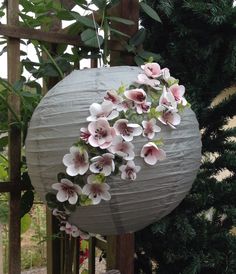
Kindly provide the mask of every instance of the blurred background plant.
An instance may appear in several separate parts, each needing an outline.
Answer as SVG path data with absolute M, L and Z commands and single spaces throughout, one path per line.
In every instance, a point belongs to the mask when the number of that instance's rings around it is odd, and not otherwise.
M 178 208 L 165 218 L 140 232 L 136 233 L 137 268 L 135 273 L 181 274 L 231 274 L 236 273 L 236 236 L 235 232 L 236 218 L 236 117 L 236 31 L 236 9 L 233 1 L 229 0 L 218 1 L 214 0 L 173 0 L 148 0 L 147 2 L 157 11 L 161 18 L 162 24 L 151 21 L 143 13 L 142 18 L 142 24 L 146 30 L 146 38 L 143 45 L 149 50 L 161 55 L 160 63 L 170 68 L 171 73 L 177 76 L 186 87 L 186 95 L 197 116 L 202 134 L 202 151 L 203 155 L 202 164 L 196 180 L 191 191 Z

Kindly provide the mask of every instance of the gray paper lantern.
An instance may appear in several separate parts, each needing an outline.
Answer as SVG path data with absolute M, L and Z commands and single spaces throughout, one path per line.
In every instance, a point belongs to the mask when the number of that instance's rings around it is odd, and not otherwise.
M 162 130 L 159 135 L 164 139 L 164 149 L 167 154 L 167 159 L 154 166 L 146 165 L 143 160 L 138 156 L 141 148 L 147 141 L 142 137 L 135 138 L 133 142 L 136 148 L 136 155 L 135 162 L 142 167 L 135 181 L 130 182 L 121 180 L 120 176 L 114 177 L 109 177 L 112 197 L 110 201 L 103 201 L 97 205 L 79 207 L 69 218 L 69 222 L 86 231 L 103 235 L 119 234 L 137 231 L 169 214 L 183 199 L 191 187 L 200 164 L 201 154 L 201 144 L 198 123 L 192 109 L 187 109 L 181 114 L 182 118 L 181 124 L 174 130 L 167 126 L 161 125 Z M 102 102 L 105 92 L 110 89 L 116 89 L 122 84 L 129 85 L 134 82 L 140 72 L 139 68 L 126 66 L 83 70 L 73 72 L 50 90 L 37 107 L 30 122 L 26 144 L 26 153 L 29 172 L 33 185 L 41 198 L 45 201 L 45 194 L 52 191 L 51 185 L 57 181 L 57 174 L 66 170 L 61 160 L 74 142 L 78 140 L 81 128 L 87 125 L 86 119 L 89 115 L 89 106 L 94 102 Z

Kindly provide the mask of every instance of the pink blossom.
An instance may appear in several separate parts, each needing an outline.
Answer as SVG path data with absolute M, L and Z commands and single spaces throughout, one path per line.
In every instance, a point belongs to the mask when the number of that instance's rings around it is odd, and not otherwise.
M 136 178 L 136 173 L 138 173 L 139 172 L 141 168 L 140 166 L 136 166 L 134 162 L 132 161 L 128 161 L 126 165 L 121 165 L 119 169 L 121 172 L 121 178 L 124 180 L 135 180 Z
M 125 119 L 118 119 L 114 124 L 114 126 L 113 126 L 115 130 L 117 135 L 121 135 L 125 141 L 129 142 L 132 141 L 134 136 L 140 136 L 138 135 L 142 134 L 142 130 L 141 126 L 137 124 L 129 123 L 129 121 Z
M 107 191 L 111 188 L 110 187 L 108 184 L 99 182 L 97 179 L 96 175 L 92 174 L 93 175 L 89 175 L 87 179 L 87 184 L 84 186 L 82 191 L 84 195 L 86 195 L 91 199 L 93 204 L 98 204 L 100 203 L 102 199 L 107 201 L 111 199 L 111 196 L 109 192 Z
M 148 121 L 144 121 L 143 120 L 142 125 L 144 129 L 143 132 L 143 136 L 147 137 L 149 139 L 153 139 L 155 135 L 156 132 L 160 132 L 161 130 L 161 128 L 160 127 L 156 125 L 156 121 L 153 117 L 152 119 Z
M 93 157 L 91 160 L 93 162 L 90 166 L 90 171 L 94 173 L 102 173 L 106 176 L 108 176 L 112 173 L 110 172 L 114 172 L 115 168 L 115 165 L 113 159 L 114 159 L 114 155 L 110 153 L 106 153 L 100 156 Z
M 89 167 L 89 160 L 87 151 L 81 148 L 74 146 L 73 145 L 70 149 L 70 154 L 68 154 L 64 155 L 63 160 L 62 159 L 64 165 L 67 167 L 66 171 L 68 175 L 73 176 L 75 176 L 79 174 L 81 175 L 85 174 Z
M 176 102 L 174 97 L 172 93 L 169 90 L 168 92 L 166 88 L 164 85 L 162 94 L 159 100 L 159 106 L 163 106 L 168 109 L 176 109 L 177 107 L 177 102 Z M 163 109 L 159 107 L 159 109 L 157 106 L 157 110 L 160 111 Z
M 164 160 L 166 158 L 166 154 L 165 151 L 157 147 L 155 143 L 151 142 L 150 142 L 143 146 L 143 147 L 141 151 L 141 157 L 143 157 L 145 162 L 150 165 L 155 165 L 157 162 L 158 161 Z
M 106 93 L 105 97 L 104 95 L 104 100 L 111 101 L 113 104 L 115 109 L 123 100 L 123 99 L 120 95 L 119 96 L 115 90 L 108 90 Z
M 172 93 L 174 97 L 176 102 L 181 103 L 184 105 L 188 104 L 187 103 L 186 99 L 183 96 L 185 92 L 185 87 L 182 85 L 175 84 L 170 87 L 169 88 L 170 92 Z
M 161 70 L 163 78 L 165 81 L 169 81 L 167 80 L 171 77 L 170 74 L 169 69 L 168 68 L 164 68 Z
M 100 118 L 106 118 L 107 120 L 111 120 L 117 117 L 119 114 L 117 110 L 114 110 L 114 106 L 112 102 L 110 101 L 104 101 L 102 104 L 94 103 L 90 105 L 90 114 L 91 114 L 88 118 L 87 116 L 87 121 L 95 121 Z
M 65 220 L 66 219 L 69 212 L 62 211 L 57 209 L 58 208 L 54 208 L 52 212 L 52 216 L 53 215 L 60 219 L 61 220 Z
M 87 128 L 81 128 L 80 131 L 80 139 L 86 142 L 87 144 L 88 142 L 88 140 L 91 134 L 90 133 Z
M 133 150 L 134 146 L 131 142 L 127 142 L 123 140 L 121 136 L 116 136 L 113 141 L 111 146 L 107 149 L 114 154 L 116 154 L 122 157 L 126 160 L 133 160 L 135 155 Z
M 59 202 L 64 202 L 68 200 L 69 203 L 72 204 L 76 204 L 78 199 L 78 197 L 82 192 L 81 188 L 78 185 L 74 184 L 69 180 L 65 178 L 61 179 L 60 183 L 54 183 L 52 186 L 52 188 L 58 191 L 56 197 Z
M 147 101 L 144 102 L 140 104 L 135 104 L 136 110 L 138 114 L 147 113 L 150 111 L 151 103 L 152 102 L 145 102 Z
M 136 82 L 140 84 L 142 84 L 150 86 L 154 88 L 160 84 L 160 81 L 155 79 L 152 79 L 148 78 L 146 74 L 139 74 L 138 76 L 138 80 Z
M 160 66 L 158 63 L 148 63 L 146 64 L 141 66 L 141 67 L 144 71 L 147 76 L 152 78 L 156 78 L 160 76 L 162 73 Z
M 96 121 L 91 122 L 88 126 L 88 129 L 91 135 L 88 140 L 89 144 L 94 147 L 99 147 L 103 149 L 107 148 L 111 145 L 112 141 L 115 136 L 115 132 L 114 128 L 110 127 L 110 126 L 107 120 L 101 118 Z
M 181 120 L 181 118 L 179 114 L 178 115 L 177 110 L 166 110 L 168 111 L 163 111 L 161 117 L 158 118 L 159 121 L 166 125 L 168 125 L 172 128 L 174 129 L 176 128 L 175 126 L 180 124 Z
M 65 233 L 72 236 L 73 237 L 81 237 L 83 239 L 89 239 L 89 234 L 86 233 L 78 229 L 75 225 L 71 225 L 69 222 L 65 222 L 64 225 L 61 225 L 60 228 L 61 231 L 65 231 Z
M 123 102 L 118 105 L 117 106 L 117 111 L 123 111 L 125 112 L 130 109 L 133 109 L 135 105 L 133 101 L 126 99 L 128 100 L 121 101 Z
M 130 90 L 126 90 L 124 93 L 125 96 L 130 100 L 134 101 L 136 103 L 140 104 L 144 102 L 145 102 L 147 96 L 144 90 L 142 89 L 132 89 Z

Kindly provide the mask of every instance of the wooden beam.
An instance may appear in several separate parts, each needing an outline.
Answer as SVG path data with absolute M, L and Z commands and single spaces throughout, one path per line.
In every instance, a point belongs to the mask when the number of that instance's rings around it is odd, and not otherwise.
M 27 28 L 25 27 L 13 26 L 4 24 L 0 24 L 0 35 L 11 38 L 36 40 L 50 43 L 59 44 L 66 44 L 73 45 L 81 47 L 87 47 L 81 40 L 79 34 L 78 36 L 72 35 L 67 34 L 59 32 L 54 32 L 50 31 L 48 32 L 38 29 Z M 125 51 L 125 49 L 123 45 L 118 41 L 112 40 L 114 41 L 109 41 L 109 48 L 115 51 Z
M 10 205 L 9 218 L 9 256 L 8 274 L 21 274 L 21 258 L 20 254 L 21 250 L 20 233 L 20 204 L 21 194 L 20 190 L 18 191 L 10 192 L 9 207 Z M 9 157 L 9 177 L 10 181 L 18 187 L 21 177 L 20 166 L 21 168 L 21 132 L 20 128 L 13 123 L 15 119 L 11 113 L 9 112 L 8 118 L 10 126 L 9 127 L 9 149 L 8 153 Z M 8 51 L 8 81 L 13 84 L 20 79 L 20 43 L 19 39 L 9 38 L 7 47 Z M 7 0 L 7 22 L 10 27 L 18 26 L 19 0 Z M 15 111 L 16 115 L 20 116 L 20 98 L 13 93 L 9 94 L 8 102 L 11 107 Z
M 17 192 L 21 191 L 30 190 L 33 188 L 28 186 L 27 186 L 23 184 L 17 183 L 17 184 L 13 182 L 0 182 L 0 193 L 11 192 Z
M 22 39 L 26 39 L 37 40 L 52 43 L 61 43 L 80 46 L 84 46 L 84 45 L 79 36 L 74 36 L 67 34 L 55 32 L 46 32 L 39 29 L 28 28 L 24 27 L 6 25 L 4 24 L 0 24 L 0 35 L 2 35 L 8 37 Z

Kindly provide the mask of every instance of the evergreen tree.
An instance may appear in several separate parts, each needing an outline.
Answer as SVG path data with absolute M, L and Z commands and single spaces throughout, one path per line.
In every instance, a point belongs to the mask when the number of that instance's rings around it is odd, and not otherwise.
M 212 105 L 213 100 L 222 90 L 235 84 L 236 80 L 236 10 L 233 6 L 233 0 L 147 0 L 148 4 L 156 10 L 162 19 L 162 24 L 155 22 L 144 16 L 142 22 L 147 31 L 147 36 L 145 42 L 146 49 L 160 54 L 162 58 L 161 65 L 169 67 L 172 74 L 179 78 L 186 87 L 186 95 L 197 115 L 202 132 L 203 154 L 203 159 L 201 167 L 192 189 L 189 194 L 176 210 L 157 223 L 136 234 L 137 268 L 135 273 L 182 274 L 236 274 L 236 235 L 234 231 L 236 224 L 236 131 L 236 127 L 226 128 L 228 121 L 236 115 L 236 87 L 232 88 L 234 94 L 217 104 Z M 222 179 L 217 176 L 223 170 L 228 170 L 228 176 Z M 154 273 L 151 269 L 151 260 L 157 262 Z

